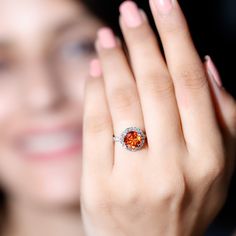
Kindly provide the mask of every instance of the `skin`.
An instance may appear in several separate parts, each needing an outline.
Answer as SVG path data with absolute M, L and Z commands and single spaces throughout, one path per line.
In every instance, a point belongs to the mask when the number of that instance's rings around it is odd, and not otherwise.
M 8 218 L 5 227 L 4 236 L 73 235 L 99 236 L 112 235 L 192 235 L 195 231 L 201 233 L 212 219 L 223 203 L 234 162 L 226 161 L 232 159 L 234 151 L 230 146 L 234 144 L 235 130 L 235 102 L 226 91 L 216 86 L 213 79 L 209 80 L 211 87 L 206 86 L 207 77 L 202 63 L 193 46 L 187 30 L 185 21 L 178 6 L 172 14 L 165 17 L 159 17 L 156 10 L 152 7 L 165 50 L 168 66 L 164 62 L 159 50 L 157 42 L 146 21 L 139 27 L 133 29 L 127 28 L 121 18 L 121 24 L 132 63 L 131 69 L 127 64 L 123 52 L 119 46 L 108 50 L 101 48 L 98 40 L 97 51 L 102 67 L 89 72 L 93 78 L 87 79 L 89 61 L 95 56 L 95 52 L 90 50 L 71 50 L 71 45 L 95 41 L 97 31 L 103 23 L 87 12 L 83 5 L 71 1 L 55 0 L 51 1 L 41 0 L 2 0 L 0 4 L 0 43 L 0 64 L 0 131 L 0 185 L 7 195 Z M 32 127 L 52 127 L 56 124 L 61 125 L 66 124 L 83 131 L 83 154 L 79 151 L 68 158 L 33 161 L 23 156 L 15 146 L 17 137 Z M 118 134 L 125 128 L 134 124 L 148 131 L 149 146 L 137 153 L 130 153 L 124 150 L 117 143 L 113 148 L 112 133 Z M 143 53 L 150 55 L 149 64 L 144 58 Z M 127 91 L 127 86 L 132 91 L 129 96 L 122 91 Z M 143 35 L 150 43 L 143 44 Z M 87 82 L 84 107 L 84 86 Z M 136 81 L 134 81 L 130 72 L 134 72 Z M 181 27 L 182 31 L 175 30 L 177 25 Z M 197 71 L 203 75 L 200 81 Z M 142 209 L 146 209 L 146 214 L 142 214 Z M 168 48 L 171 44 L 177 48 Z M 91 142 L 96 139 L 91 149 Z M 186 152 L 186 142 L 189 148 Z M 129 224 L 135 220 L 136 224 Z
M 124 3 L 121 8 L 121 12 L 129 13 L 128 22 L 121 13 L 120 23 L 129 53 L 130 65 L 119 43 L 112 43 L 112 32 L 108 29 L 103 29 L 99 31 L 96 44 L 99 57 L 95 68 L 94 61 L 91 65 L 91 79 L 87 82 L 84 118 L 84 144 L 81 198 L 82 213 L 87 235 L 91 236 L 96 235 L 103 236 L 144 235 L 153 236 L 160 235 L 177 236 L 204 235 L 206 229 L 218 212 L 224 202 L 230 178 L 234 168 L 236 127 L 235 121 L 236 113 L 235 101 L 222 87 L 218 86 L 211 73 L 207 74 L 204 66 L 194 46 L 184 17 L 177 1 L 173 1 L 172 7 L 167 6 L 163 12 L 160 7 L 154 1 L 150 1 L 151 8 L 164 50 L 165 61 L 160 51 L 156 38 L 147 21 L 143 18 L 141 23 L 135 25 L 130 10 L 135 8 L 131 2 Z M 111 140 L 113 132 L 118 136 L 126 127 L 135 126 L 146 130 L 148 145 L 139 152 L 131 153 L 126 150 L 117 142 L 114 146 Z M 97 140 L 91 150 L 90 143 L 92 139 Z M 94 105 L 96 100 L 100 104 L 99 108 Z M 128 25 L 131 20 L 132 26 Z
M 77 235 L 82 232 L 79 204 L 81 167 L 81 148 L 75 153 L 67 157 L 36 161 L 25 158 L 15 146 L 15 140 L 28 129 L 69 125 L 79 130 L 82 137 L 82 116 L 84 85 L 88 75 L 89 62 L 95 55 L 93 44 L 96 37 L 96 32 L 102 24 L 87 11 L 82 4 L 71 1 L 56 0 L 52 1 L 26 0 L 21 1 L 3 0 L 0 4 L 1 19 L 0 24 L 0 128 L 1 132 L 0 141 L 0 186 L 7 194 L 9 219 L 6 223 L 6 235 Z

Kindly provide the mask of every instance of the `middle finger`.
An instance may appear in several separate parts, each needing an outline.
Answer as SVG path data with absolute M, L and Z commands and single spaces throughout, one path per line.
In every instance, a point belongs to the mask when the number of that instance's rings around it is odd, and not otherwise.
M 144 116 L 145 125 L 149 139 L 150 148 L 154 147 L 156 149 L 158 143 L 158 149 L 164 148 L 171 143 L 176 143 L 179 147 L 179 144 L 182 140 L 182 134 L 178 108 L 175 96 L 173 83 L 168 71 L 166 64 L 162 55 L 155 35 L 143 14 L 137 7 L 135 3 L 131 1 L 126 1 L 120 6 L 121 18 L 121 27 L 127 44 L 131 59 L 133 69 L 136 79 Z

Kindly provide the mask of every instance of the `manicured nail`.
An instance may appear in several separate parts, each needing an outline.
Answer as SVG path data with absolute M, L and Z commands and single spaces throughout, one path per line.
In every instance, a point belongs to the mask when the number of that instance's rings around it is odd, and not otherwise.
M 115 36 L 113 32 L 110 28 L 103 28 L 98 31 L 98 37 L 100 44 L 103 48 L 107 48 L 108 49 L 116 47 L 116 40 Z
M 93 59 L 90 63 L 90 75 L 93 77 L 100 77 L 102 74 L 102 70 L 100 62 L 98 59 Z
M 142 17 L 143 21 L 148 22 L 148 18 L 146 12 L 143 10 L 141 9 L 139 10 Z
M 160 14 L 168 14 L 171 10 L 173 6 L 173 0 L 154 0 L 156 3 L 157 9 Z
M 218 86 L 218 87 L 222 87 L 223 86 L 222 83 L 219 73 L 217 69 L 210 56 L 205 56 L 205 59 L 208 72 L 210 75 L 211 76 L 212 76 Z
M 143 22 L 142 17 L 140 13 L 140 11 L 136 4 L 132 1 L 126 1 L 122 3 L 120 7 L 120 12 L 124 20 L 128 27 L 134 28 L 140 26 L 142 23 Z

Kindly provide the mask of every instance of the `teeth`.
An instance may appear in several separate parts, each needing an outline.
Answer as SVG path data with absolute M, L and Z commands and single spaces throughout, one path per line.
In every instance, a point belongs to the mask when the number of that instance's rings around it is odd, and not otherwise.
M 58 151 L 69 147 L 77 142 L 76 135 L 71 133 L 59 133 L 55 134 L 39 135 L 28 137 L 24 142 L 24 149 L 28 152 L 36 152 L 43 153 L 47 152 Z

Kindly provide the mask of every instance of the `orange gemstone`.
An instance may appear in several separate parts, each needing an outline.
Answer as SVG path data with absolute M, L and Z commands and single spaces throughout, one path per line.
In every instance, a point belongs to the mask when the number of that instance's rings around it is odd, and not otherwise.
M 126 146 L 130 149 L 133 149 L 134 150 L 140 146 L 142 142 L 142 137 L 139 133 L 135 131 L 132 131 L 128 133 L 127 134 L 124 139 L 124 142 Z

